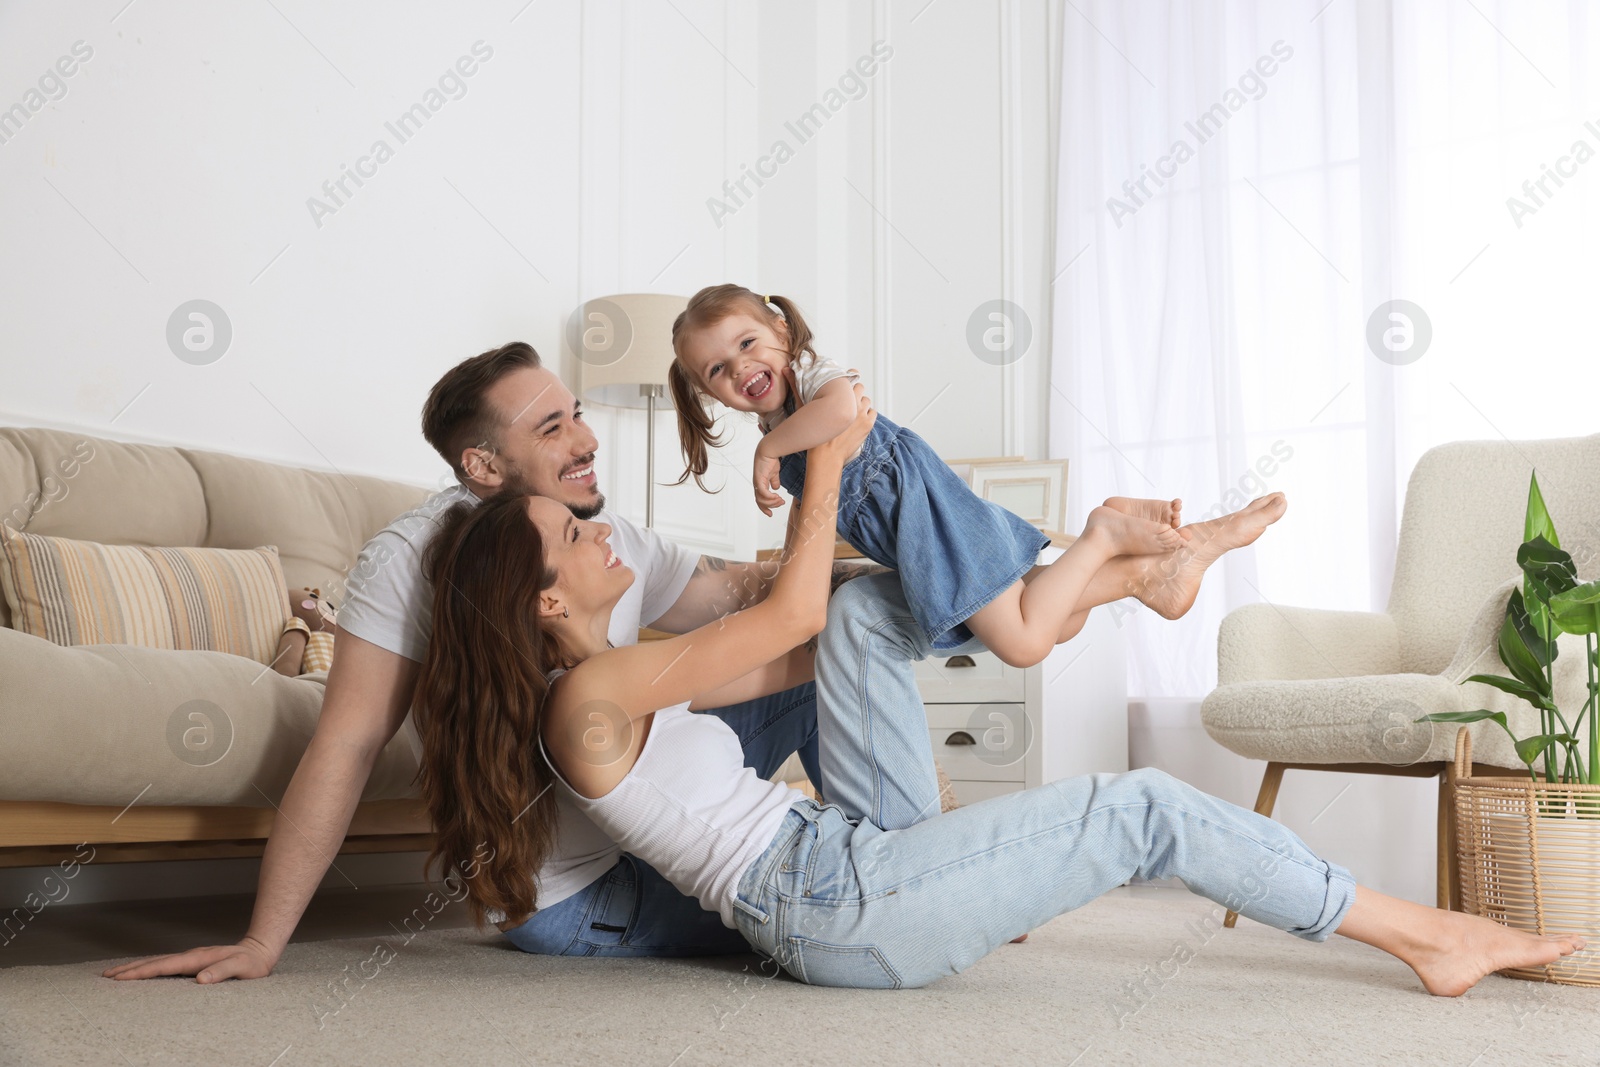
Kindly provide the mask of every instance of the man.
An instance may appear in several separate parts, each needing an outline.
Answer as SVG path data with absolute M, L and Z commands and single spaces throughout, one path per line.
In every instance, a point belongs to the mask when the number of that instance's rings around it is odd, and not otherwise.
M 250 929 L 236 945 L 205 947 L 110 968 L 105 975 L 126 979 L 183 974 L 205 983 L 270 974 L 343 839 L 377 756 L 406 719 L 431 626 L 431 594 L 421 574 L 422 554 L 434 530 L 433 518 L 457 501 L 483 499 L 502 491 L 533 493 L 559 500 L 581 517 L 601 516 L 612 528 L 612 548 L 636 573 L 634 586 L 612 617 L 612 642 L 633 642 L 640 623 L 669 632 L 686 632 L 765 597 L 774 568 L 696 556 L 615 515 L 606 515 L 593 468 L 597 443 L 574 396 L 526 343 L 514 342 L 465 361 L 448 371 L 432 389 L 423 411 L 423 433 L 454 470 L 459 483 L 397 519 L 368 543 L 352 573 L 319 723 L 281 802 L 263 857 Z M 539 912 L 507 936 L 528 951 L 584 955 L 680 955 L 749 950 L 742 937 L 635 858 L 623 854 L 569 804 L 564 804 L 558 852 L 539 873 Z M 795 751 L 818 784 L 813 649 L 801 648 L 719 690 L 704 709 L 725 719 L 741 738 L 748 764 L 765 778 Z M 836 563 L 835 585 L 848 578 L 877 568 Z

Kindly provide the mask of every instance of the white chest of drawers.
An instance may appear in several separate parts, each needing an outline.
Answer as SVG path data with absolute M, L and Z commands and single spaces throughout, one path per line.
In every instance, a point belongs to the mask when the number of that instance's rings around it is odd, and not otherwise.
M 1087 772 L 1128 770 L 1127 694 L 1124 639 L 1107 606 L 1095 609 L 1078 637 L 1058 647 L 1041 663 L 1026 669 L 1008 667 L 991 653 L 927 659 L 916 664 L 916 675 L 927 716 L 933 755 L 951 780 L 957 798 L 963 805 Z

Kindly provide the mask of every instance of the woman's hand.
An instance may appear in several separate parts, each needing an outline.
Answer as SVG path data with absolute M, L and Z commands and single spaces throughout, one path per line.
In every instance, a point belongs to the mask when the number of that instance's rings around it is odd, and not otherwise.
M 786 500 L 775 491 L 781 487 L 779 474 L 780 468 L 780 457 L 770 455 L 759 444 L 755 452 L 753 479 L 756 503 L 764 515 L 771 516 L 774 508 L 782 507 Z
M 229 978 L 250 979 L 264 977 L 271 973 L 278 959 L 264 944 L 247 935 L 237 945 L 201 947 L 187 952 L 137 960 L 106 969 L 101 976 L 122 980 L 131 980 L 174 975 L 195 975 L 199 984 L 210 984 Z

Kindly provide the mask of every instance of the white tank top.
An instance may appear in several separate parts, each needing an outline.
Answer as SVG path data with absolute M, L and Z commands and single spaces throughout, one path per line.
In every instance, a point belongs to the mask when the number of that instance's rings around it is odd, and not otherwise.
M 705 909 L 718 912 L 726 926 L 735 928 L 732 900 L 743 872 L 772 842 L 787 810 L 804 795 L 787 785 L 765 781 L 743 763 L 743 752 L 735 732 L 715 715 L 689 712 L 686 702 L 656 711 L 639 758 L 625 777 L 608 794 L 593 800 L 575 793 L 551 764 L 552 772 L 573 803 L 621 848 L 647 862 L 680 891 L 697 899 Z

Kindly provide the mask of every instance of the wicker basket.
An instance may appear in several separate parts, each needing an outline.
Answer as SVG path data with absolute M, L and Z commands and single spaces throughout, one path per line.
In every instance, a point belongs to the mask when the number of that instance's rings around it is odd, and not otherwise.
M 1551 784 L 1525 777 L 1471 777 L 1472 751 L 1470 731 L 1462 726 L 1457 737 L 1455 802 L 1462 909 L 1513 928 L 1538 933 L 1576 933 L 1600 943 L 1600 786 Z M 1502 970 L 1505 976 L 1575 985 L 1600 986 L 1600 952 L 1590 950 L 1541 967 Z

